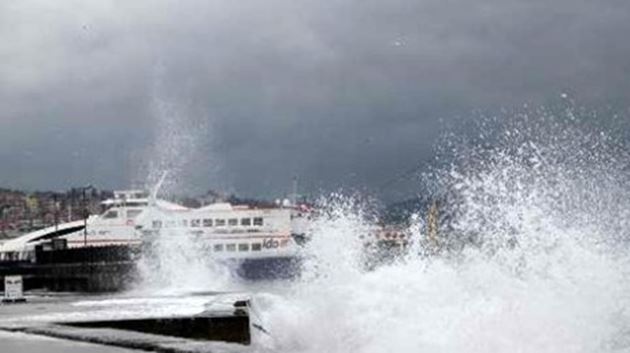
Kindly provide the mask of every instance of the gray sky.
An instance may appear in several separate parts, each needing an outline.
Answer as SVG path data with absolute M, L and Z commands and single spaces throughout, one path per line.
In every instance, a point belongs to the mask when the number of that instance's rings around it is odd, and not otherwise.
M 145 181 L 163 167 L 171 168 L 180 188 L 195 192 L 215 187 L 245 195 L 268 196 L 289 191 L 291 176 L 299 174 L 304 190 L 328 190 L 343 186 L 375 189 L 412 165 L 431 160 L 437 139 L 445 126 L 476 117 L 471 112 L 558 101 L 560 94 L 567 91 L 578 103 L 595 107 L 614 106 L 624 111 L 630 104 L 630 3 L 626 0 L 476 0 L 363 0 L 171 1 L 149 0 L 123 1 L 57 1 L 7 0 L 0 2 L 0 186 L 34 189 L 59 189 L 91 183 L 103 188 L 120 188 Z

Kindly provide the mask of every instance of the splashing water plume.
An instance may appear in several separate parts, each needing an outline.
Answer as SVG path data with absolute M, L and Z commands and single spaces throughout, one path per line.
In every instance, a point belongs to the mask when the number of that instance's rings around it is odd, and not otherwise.
M 431 173 L 436 182 L 435 196 L 440 199 L 442 249 L 435 255 L 427 256 L 415 251 L 396 262 L 368 270 L 364 268 L 359 238 L 372 224 L 351 201 L 335 198 L 313 229 L 313 240 L 307 247 L 306 273 L 285 297 L 268 294 L 258 296 L 266 325 L 273 337 L 266 347 L 273 351 L 298 352 L 614 352 L 630 345 L 630 318 L 625 311 L 628 306 L 628 239 L 630 216 L 630 186 L 626 169 L 630 160 L 627 149 L 609 134 L 583 124 L 573 115 L 539 114 L 534 118 L 526 114 L 503 119 L 487 119 L 478 128 L 480 136 L 475 142 L 450 138 L 443 146 L 453 163 Z M 424 236 L 415 226 L 414 241 L 420 243 Z
M 323 215 L 313 222 L 309 231 L 312 235 L 311 243 L 302 251 L 302 256 L 305 260 L 303 266 L 303 280 L 316 283 L 320 282 L 327 283 L 332 281 L 341 283 L 346 280 L 353 278 L 360 273 L 362 256 L 360 236 L 368 232 L 371 226 L 364 211 L 365 206 L 360 203 L 356 198 L 346 197 L 340 194 L 333 194 L 326 198 L 322 198 L 317 202 L 319 211 Z
M 154 294 L 162 294 L 166 295 L 219 290 L 226 290 L 230 282 L 231 272 L 229 268 L 218 263 L 210 256 L 211 252 L 204 245 L 203 239 L 190 235 L 181 228 L 164 228 L 159 235 L 146 244 L 143 253 L 143 257 L 138 266 L 142 277 L 142 283 L 137 290 Z M 162 220 L 166 223 L 175 221 L 172 217 L 157 210 L 151 210 L 151 217 Z
M 142 258 L 138 265 L 140 282 L 135 291 L 165 294 L 171 294 L 226 289 L 230 283 L 231 269 L 217 263 L 211 256 L 204 242 L 188 233 L 184 227 L 180 227 L 173 213 L 161 209 L 156 205 L 142 216 L 148 219 L 157 219 L 167 224 L 177 224 L 177 227 L 162 228 L 158 236 L 145 243 Z M 162 175 L 167 175 L 165 185 L 159 193 L 167 195 L 189 191 L 183 187 L 193 172 L 200 167 L 198 163 L 207 159 L 200 157 L 199 147 L 202 133 L 207 132 L 207 126 L 196 123 L 186 112 L 187 108 L 171 100 L 156 98 L 163 96 L 157 86 L 153 105 L 157 131 L 155 146 L 150 158 L 148 183 L 149 189 L 154 187 Z

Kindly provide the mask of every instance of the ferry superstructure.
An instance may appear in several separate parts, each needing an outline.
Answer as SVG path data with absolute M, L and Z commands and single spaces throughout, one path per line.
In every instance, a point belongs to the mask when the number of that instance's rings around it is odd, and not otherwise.
M 158 207 L 152 209 L 144 214 L 137 226 L 137 230 L 141 232 L 144 242 L 177 240 L 176 237 L 187 237 L 203 248 L 204 252 L 217 259 L 256 259 L 274 257 L 291 257 L 297 255 L 297 247 L 296 240 L 305 236 L 311 216 L 311 211 L 304 206 L 296 207 L 290 206 L 280 207 L 254 207 L 243 205 L 232 205 L 228 203 L 216 203 L 201 208 L 182 210 L 165 210 Z

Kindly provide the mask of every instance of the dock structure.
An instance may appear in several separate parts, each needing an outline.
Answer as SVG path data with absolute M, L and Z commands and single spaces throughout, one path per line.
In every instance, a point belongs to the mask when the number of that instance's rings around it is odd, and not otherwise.
M 103 292 L 112 292 L 124 289 L 128 283 L 128 279 L 135 274 L 135 267 L 138 250 L 127 246 L 109 246 L 96 248 L 72 248 L 49 250 L 38 248 L 35 252 L 35 259 L 30 261 L 10 262 L 4 262 L 0 264 L 0 278 L 17 275 L 22 276 L 25 290 L 36 289 L 43 289 L 54 291 Z M 4 281 L 0 281 L 3 291 L 4 289 Z

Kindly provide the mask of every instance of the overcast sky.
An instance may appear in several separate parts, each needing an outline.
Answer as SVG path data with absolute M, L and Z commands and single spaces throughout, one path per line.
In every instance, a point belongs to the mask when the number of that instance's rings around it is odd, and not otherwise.
M 0 6 L 0 186 L 33 189 L 62 189 L 75 185 L 93 184 L 101 188 L 121 188 L 144 182 L 160 168 L 171 168 L 181 187 L 194 192 L 214 187 L 244 195 L 268 196 L 289 191 L 292 175 L 299 175 L 304 191 L 330 190 L 344 185 L 374 190 L 411 166 L 429 162 L 444 126 L 478 116 L 472 112 L 556 102 L 564 92 L 581 104 L 595 107 L 612 106 L 622 111 L 630 105 L 630 1 L 624 0 L 325 0 L 93 1 L 3 0 Z

